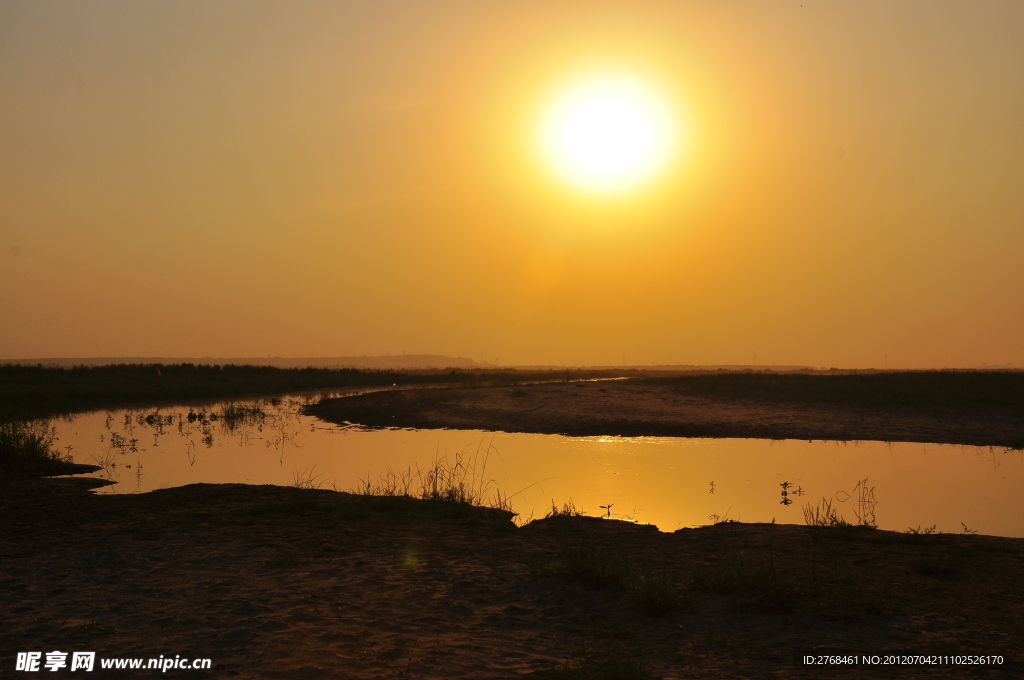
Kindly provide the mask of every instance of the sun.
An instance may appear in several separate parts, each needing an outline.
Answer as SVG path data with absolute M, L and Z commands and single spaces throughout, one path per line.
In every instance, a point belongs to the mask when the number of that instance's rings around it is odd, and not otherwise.
M 543 118 L 541 126 L 541 146 L 547 161 L 561 178 L 584 190 L 600 193 L 617 193 L 630 190 L 648 181 L 664 167 L 672 154 L 676 136 L 669 113 L 664 104 L 639 81 L 620 77 L 593 78 L 579 83 L 558 96 Z

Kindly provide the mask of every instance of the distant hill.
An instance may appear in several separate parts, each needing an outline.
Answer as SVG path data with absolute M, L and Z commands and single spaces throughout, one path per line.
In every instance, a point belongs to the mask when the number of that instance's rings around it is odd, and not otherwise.
M 399 369 L 434 368 L 476 368 L 489 366 L 464 357 L 451 357 L 443 355 L 394 355 L 388 356 L 332 357 L 293 358 L 271 357 L 106 357 L 80 358 L 47 358 L 0 360 L 0 364 L 41 365 L 49 367 L 63 367 L 81 365 L 92 366 L 118 364 L 178 364 L 182 363 L 220 365 L 230 364 L 272 366 L 282 368 L 313 367 L 320 368 Z
M 723 371 L 752 371 L 794 372 L 818 370 L 810 366 L 796 365 L 741 365 L 737 364 L 723 365 L 676 364 L 647 364 L 571 366 L 561 365 L 511 365 L 507 368 L 522 370 L 566 370 L 579 369 L 603 371 L 622 371 L 626 370 L 637 371 L 666 372 Z M 479 365 L 483 367 L 493 366 L 485 362 Z

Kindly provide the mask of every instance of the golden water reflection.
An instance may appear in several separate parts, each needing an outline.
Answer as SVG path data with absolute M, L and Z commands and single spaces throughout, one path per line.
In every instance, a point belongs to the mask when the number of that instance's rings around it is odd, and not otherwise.
M 102 465 L 103 470 L 94 474 L 118 482 L 98 493 L 134 493 L 199 482 L 292 485 L 298 481 L 346 491 L 393 471 L 428 467 L 436 457 L 475 456 L 478 471 L 510 500 L 521 518 L 542 517 L 553 502 L 560 506 L 569 500 L 590 515 L 607 515 L 652 523 L 666 531 L 728 519 L 753 522 L 803 523 L 803 508 L 828 498 L 848 521 L 856 521 L 858 482 L 873 490 L 878 526 L 895 530 L 936 525 L 939 531 L 960 532 L 966 528 L 988 534 L 1024 537 L 1024 452 L 990 448 L 908 443 L 860 442 L 850 443 L 732 439 L 577 437 L 456 430 L 369 430 L 332 425 L 298 413 L 303 398 L 78 414 L 54 422 L 61 446 L 78 462 Z

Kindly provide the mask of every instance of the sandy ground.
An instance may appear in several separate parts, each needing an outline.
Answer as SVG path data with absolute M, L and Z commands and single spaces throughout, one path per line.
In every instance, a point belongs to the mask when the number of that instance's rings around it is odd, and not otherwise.
M 700 437 L 742 437 L 780 439 L 907 441 L 988 446 L 1024 447 L 1024 420 L 1008 414 L 972 409 L 863 408 L 702 398 L 681 394 L 668 385 L 638 380 L 616 380 L 468 389 L 422 389 L 375 393 L 324 401 L 306 408 L 308 413 L 335 423 L 347 422 L 374 427 L 457 428 L 577 435 L 668 436 Z
M 549 665 L 612 658 L 638 663 L 663 678 L 1024 677 L 1024 540 L 974 536 L 912 537 L 875 531 L 814 535 L 805 527 L 730 523 L 663 534 L 654 528 L 592 518 L 552 518 L 517 529 L 503 512 L 452 512 L 452 505 L 374 500 L 332 492 L 238 485 L 196 485 L 137 495 L 92 495 L 84 480 L 41 480 L 0 486 L 0 677 L 63 677 L 70 672 L 15 673 L 15 654 L 20 651 L 95 651 L 99 657 L 208 656 L 215 666 L 209 671 L 167 671 L 165 677 L 314 678 L 517 678 Z M 684 584 L 769 565 L 772 585 L 743 596 L 683 589 L 678 611 L 646 616 L 626 591 L 587 588 L 565 574 L 566 551 L 582 547 L 603 559 L 628 559 L 636 575 L 660 574 Z M 1003 666 L 818 669 L 795 661 L 803 654 L 1003 654 Z M 157 671 L 104 671 L 98 668 L 88 678 L 156 677 Z

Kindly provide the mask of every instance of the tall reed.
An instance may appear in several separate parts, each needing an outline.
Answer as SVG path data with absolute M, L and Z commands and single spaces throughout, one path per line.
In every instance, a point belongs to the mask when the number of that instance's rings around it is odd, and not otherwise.
M 26 423 L 16 422 L 0 425 L 0 469 L 16 473 L 44 473 L 55 469 L 62 463 L 71 463 L 71 454 L 63 453 L 53 446 L 56 439 L 56 429 L 37 422 Z

